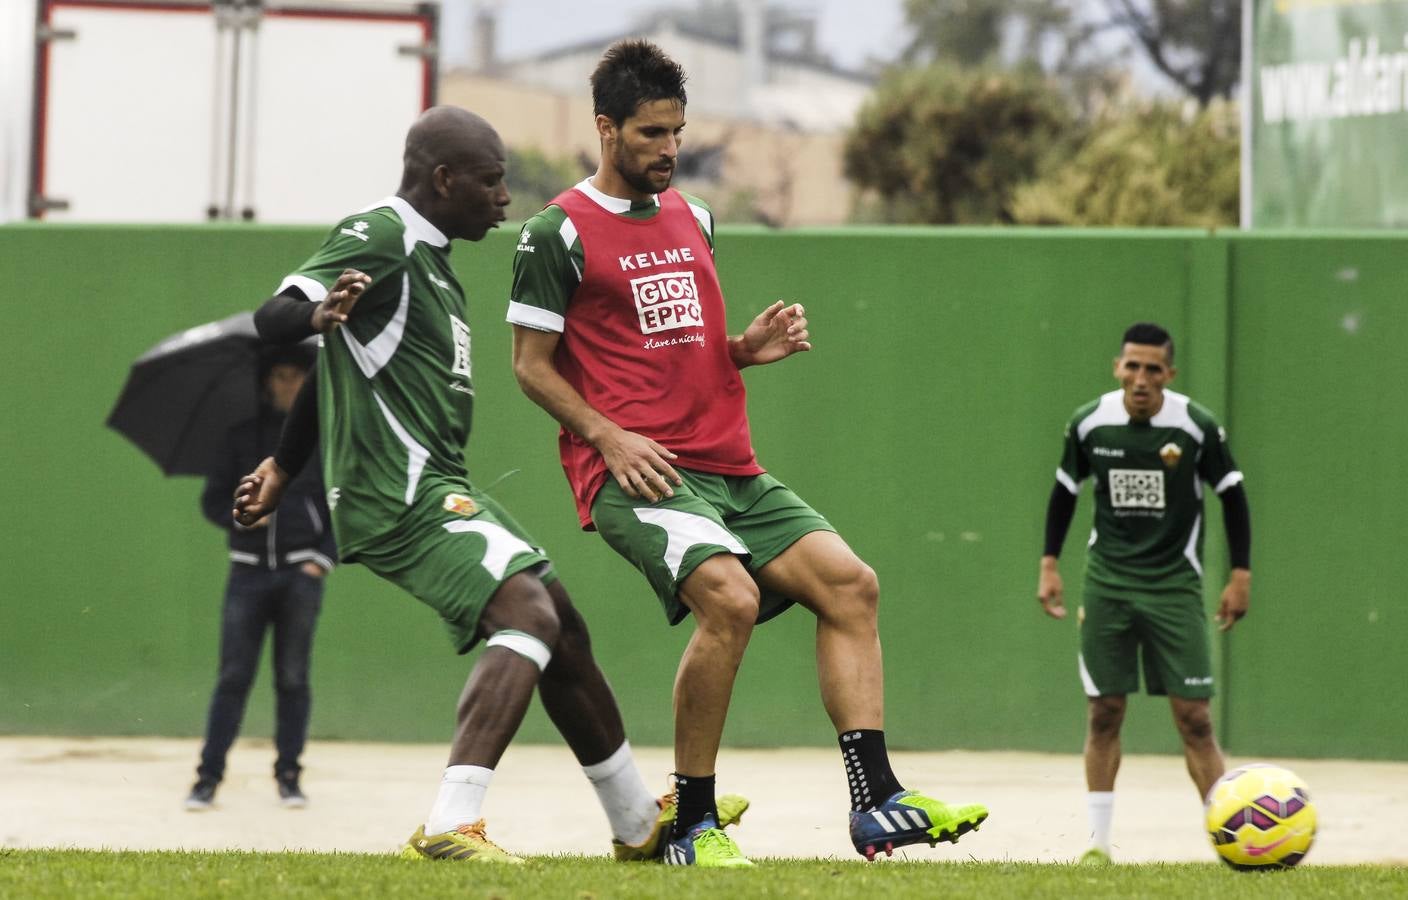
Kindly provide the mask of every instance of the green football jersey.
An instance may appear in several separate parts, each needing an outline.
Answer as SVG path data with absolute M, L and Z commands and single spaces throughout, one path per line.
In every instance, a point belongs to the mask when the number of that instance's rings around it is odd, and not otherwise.
M 1123 404 L 1123 390 L 1115 390 L 1078 409 L 1067 426 L 1062 460 L 1056 474 L 1059 482 L 1074 495 L 1086 478 L 1093 478 L 1096 509 L 1089 545 L 1087 577 L 1106 586 L 1147 588 L 1158 585 L 1199 584 L 1202 576 L 1203 483 L 1219 494 L 1244 480 L 1228 448 L 1225 433 L 1210 412 L 1184 395 L 1165 389 L 1162 409 L 1148 422 L 1132 422 Z
M 400 197 L 391 197 L 348 217 L 333 227 L 319 250 L 279 286 L 298 288 L 309 300 L 321 302 L 344 269 L 353 268 L 368 274 L 372 281 L 351 312 L 349 322 L 324 337 L 319 357 L 319 413 L 325 482 L 339 551 L 345 561 L 395 527 L 421 491 L 462 488 L 468 477 L 463 451 L 470 432 L 474 396 L 471 378 L 470 331 L 465 319 L 466 300 L 450 263 L 450 240 Z
M 576 228 L 560 205 L 549 205 L 526 222 L 521 232 L 513 264 L 513 277 L 507 322 L 544 331 L 562 332 L 568 304 L 581 281 L 585 258 Z M 574 186 L 606 210 L 628 218 L 649 219 L 660 210 L 658 200 L 638 203 L 604 194 L 592 186 L 589 178 Z M 712 210 L 702 200 L 681 192 L 711 249 L 714 245 Z

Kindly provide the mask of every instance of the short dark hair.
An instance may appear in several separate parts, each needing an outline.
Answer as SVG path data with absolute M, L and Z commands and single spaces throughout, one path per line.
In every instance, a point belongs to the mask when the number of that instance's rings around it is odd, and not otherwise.
M 686 103 L 685 81 L 687 77 L 681 66 L 668 56 L 657 45 L 645 40 L 620 40 L 608 49 L 590 77 L 595 114 L 607 116 L 618 125 L 634 114 L 641 104 L 658 100 L 675 100 L 682 108 Z
M 1174 342 L 1167 330 L 1154 323 L 1140 322 L 1130 326 L 1123 335 L 1121 347 L 1125 344 L 1131 343 L 1145 345 L 1166 347 L 1169 364 L 1173 364 L 1174 354 Z

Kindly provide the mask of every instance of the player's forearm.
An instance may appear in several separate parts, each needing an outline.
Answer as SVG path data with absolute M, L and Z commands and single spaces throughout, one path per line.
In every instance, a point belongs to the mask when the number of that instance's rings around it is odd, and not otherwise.
M 617 429 L 616 425 L 588 403 L 574 387 L 565 380 L 549 362 L 538 360 L 524 360 L 516 358 L 514 362 L 514 374 L 524 394 L 546 411 L 565 428 L 595 446 L 608 434 Z
M 312 323 L 312 317 L 317 305 L 304 298 L 281 294 L 268 299 L 254 314 L 254 323 L 258 334 L 263 341 L 274 344 L 288 344 L 300 341 L 316 333 Z

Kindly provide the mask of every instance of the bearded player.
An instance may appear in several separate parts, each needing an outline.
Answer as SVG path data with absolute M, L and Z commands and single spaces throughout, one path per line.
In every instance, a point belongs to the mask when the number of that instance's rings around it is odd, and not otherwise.
M 514 369 L 523 391 L 561 423 L 560 454 L 583 528 L 594 529 L 647 578 L 670 625 L 694 617 L 694 632 L 677 670 L 674 690 L 676 815 L 665 862 L 715 867 L 752 865 L 720 827 L 713 786 L 721 736 L 737 670 L 754 627 L 798 603 L 816 617 L 816 654 L 822 701 L 835 727 L 851 792 L 850 833 L 855 849 L 868 858 L 904 845 L 956 840 L 988 816 L 982 805 L 950 806 L 903 786 L 891 769 L 885 742 L 877 577 L 823 518 L 757 462 L 751 443 L 741 369 L 779 361 L 811 347 L 802 305 L 775 302 L 737 336 L 726 333 L 724 302 L 714 264 L 713 215 L 705 203 L 670 188 L 685 124 L 685 75 L 678 65 L 648 41 L 624 41 L 609 48 L 591 78 L 601 158 L 596 174 L 563 193 L 524 227 L 515 260 L 509 320 L 514 326 Z

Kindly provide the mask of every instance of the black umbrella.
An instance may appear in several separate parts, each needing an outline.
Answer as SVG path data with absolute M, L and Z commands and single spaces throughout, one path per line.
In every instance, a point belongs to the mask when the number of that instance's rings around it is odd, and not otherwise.
M 197 326 L 163 340 L 135 361 L 107 423 L 151 457 L 166 475 L 206 475 L 218 458 L 230 426 L 255 416 L 259 410 L 262 370 L 269 360 L 269 349 L 260 344 L 250 312 L 243 312 L 219 321 Z M 296 348 L 305 363 L 313 360 L 316 342 L 312 338 Z

